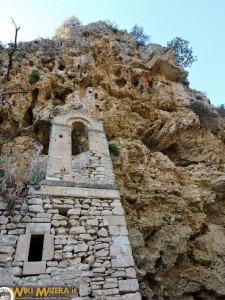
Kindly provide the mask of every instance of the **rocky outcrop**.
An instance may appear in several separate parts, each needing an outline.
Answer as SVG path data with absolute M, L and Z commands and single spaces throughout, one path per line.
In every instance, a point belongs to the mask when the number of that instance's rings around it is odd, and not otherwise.
M 139 281 L 144 299 L 221 299 L 225 297 L 225 284 L 224 229 L 225 215 L 223 211 L 225 184 L 225 147 L 224 120 L 203 94 L 189 88 L 187 78 L 187 72 L 177 65 L 171 50 L 154 44 L 144 47 L 138 47 L 134 37 L 124 31 L 113 32 L 103 21 L 85 26 L 78 26 L 68 39 L 50 40 L 41 39 L 19 45 L 26 51 L 27 59 L 23 59 L 17 54 L 10 77 L 8 90 L 28 90 L 29 94 L 17 94 L 8 96 L 7 100 L 11 105 L 0 106 L 0 142 L 3 158 L 8 148 L 8 157 L 12 156 L 19 174 L 28 174 L 29 166 L 42 143 L 44 155 L 48 152 L 50 122 L 57 114 L 78 110 L 103 120 L 108 141 L 119 143 L 121 150 L 120 156 L 113 158 L 116 177 L 120 187 L 122 200 L 125 211 Z M 204 104 L 210 113 L 199 116 L 188 107 L 192 101 Z M 32 85 L 27 81 L 27 76 L 34 68 L 40 72 L 40 80 Z M 0 52 L 2 62 L 0 82 L 3 83 L 6 66 L 6 49 Z M 23 156 L 27 157 L 26 164 L 21 162 Z M 15 149 L 19 149 L 19 155 L 15 156 Z

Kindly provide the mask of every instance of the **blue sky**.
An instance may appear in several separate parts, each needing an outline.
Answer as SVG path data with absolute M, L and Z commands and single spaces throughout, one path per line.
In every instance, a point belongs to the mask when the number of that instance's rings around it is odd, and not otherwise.
M 35 1 L 29 0 L 0 0 L 0 41 L 7 42 L 14 39 L 14 29 L 11 24 L 10 17 L 14 19 L 17 25 L 21 27 L 19 31 L 19 40 L 27 41 L 40 37 L 51 37 L 54 33 L 55 29 L 67 18 L 72 15 L 76 15 L 84 25 L 99 20 L 110 19 L 118 24 L 120 29 L 126 29 L 129 31 L 135 23 L 144 28 L 145 33 L 151 36 L 151 42 L 160 44 L 164 46 L 175 37 L 179 36 L 189 41 L 198 60 L 194 62 L 191 68 L 188 68 L 190 85 L 193 88 L 207 93 L 208 97 L 215 106 L 225 103 L 225 78 L 224 74 L 225 70 L 225 40 L 224 36 L 225 24 L 225 0 L 140 0 L 136 1 L 130 0 L 39 0 Z

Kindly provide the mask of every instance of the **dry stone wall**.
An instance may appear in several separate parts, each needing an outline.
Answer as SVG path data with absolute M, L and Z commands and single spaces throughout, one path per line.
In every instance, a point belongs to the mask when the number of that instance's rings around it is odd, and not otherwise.
M 31 196 L 25 199 L 18 199 L 13 216 L 9 216 L 3 201 L 0 202 L 1 213 L 0 220 L 1 235 L 0 240 L 0 265 L 3 273 L 3 267 L 7 269 L 8 281 L 12 281 L 13 285 L 24 286 L 74 286 L 79 288 L 79 295 L 85 299 L 141 299 L 132 256 L 124 214 L 120 199 L 61 198 L 43 196 L 35 198 Z M 20 237 L 26 236 L 27 229 L 31 225 L 35 228 L 49 226 L 49 237 L 53 235 L 53 257 L 42 261 L 41 274 L 32 274 L 36 262 L 28 262 L 24 254 L 29 247 L 30 241 L 29 234 L 24 240 L 20 250 L 17 242 Z M 51 252 L 51 242 L 49 248 Z

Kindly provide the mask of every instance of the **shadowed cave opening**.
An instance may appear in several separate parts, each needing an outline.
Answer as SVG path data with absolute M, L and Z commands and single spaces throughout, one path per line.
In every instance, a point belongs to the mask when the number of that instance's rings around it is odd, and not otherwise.
M 38 261 L 42 261 L 43 246 L 44 242 L 44 235 L 31 235 L 30 247 L 29 249 L 28 262 Z
M 73 123 L 73 128 L 71 136 L 72 140 L 72 156 L 75 156 L 83 152 L 85 152 L 89 150 L 88 141 L 88 131 L 86 126 L 81 122 L 77 122 Z
M 50 134 L 51 124 L 49 121 L 41 120 L 40 120 L 35 124 L 34 128 L 34 132 L 38 141 L 42 144 L 43 147 L 42 154 L 47 155 L 48 155 L 49 144 L 50 138 Z

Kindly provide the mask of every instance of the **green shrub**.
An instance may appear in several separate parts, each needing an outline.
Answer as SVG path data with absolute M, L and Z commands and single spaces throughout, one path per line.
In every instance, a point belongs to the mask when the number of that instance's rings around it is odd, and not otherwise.
M 43 167 L 36 166 L 38 167 L 32 167 L 31 171 L 31 175 L 30 184 L 33 185 L 38 185 L 40 182 L 41 181 L 45 178 L 45 171 Z
M 32 84 L 33 84 L 39 81 L 40 77 L 40 74 L 38 70 L 33 70 L 32 72 L 27 75 L 27 79 L 31 85 Z
M 143 28 L 144 27 L 141 27 L 135 24 L 131 30 L 131 33 L 136 39 L 138 46 L 145 46 L 148 41 L 150 41 L 150 36 L 145 34 Z
M 5 173 L 5 169 L 3 168 L 3 164 L 6 162 L 4 160 L 0 160 L 0 182 L 3 177 L 4 177 Z
M 224 117 L 225 117 L 225 105 L 223 104 L 221 104 L 221 105 L 217 107 L 217 109 L 220 115 Z
M 167 46 L 171 48 L 173 50 L 176 57 L 178 63 L 182 65 L 184 67 L 189 67 L 191 66 L 193 62 L 197 60 L 197 57 L 193 55 L 193 52 L 192 47 L 189 47 L 189 41 L 185 40 L 180 37 L 175 37 L 174 39 L 169 42 L 167 42 Z
M 108 19 L 106 19 L 105 22 L 111 30 L 115 33 L 117 33 L 119 29 L 118 26 L 115 21 L 112 21 Z
M 116 143 L 109 143 L 108 146 L 110 153 L 114 154 L 112 155 L 118 156 L 120 153 L 120 148 L 118 144 Z
M 198 116 L 201 123 L 204 127 L 210 130 L 212 130 L 213 126 L 213 123 L 214 125 L 216 121 L 214 120 L 219 116 L 213 112 L 210 108 L 204 105 L 203 103 L 199 102 L 195 101 L 197 102 L 192 102 L 189 106 L 190 109 L 195 112 Z
M 203 103 L 194 101 L 195 102 L 191 102 L 189 106 L 190 109 L 198 115 L 201 115 L 206 114 L 210 112 L 209 108 L 204 105 Z
M 98 53 L 95 51 L 93 51 L 92 54 L 93 57 L 95 61 L 96 61 L 98 57 Z

